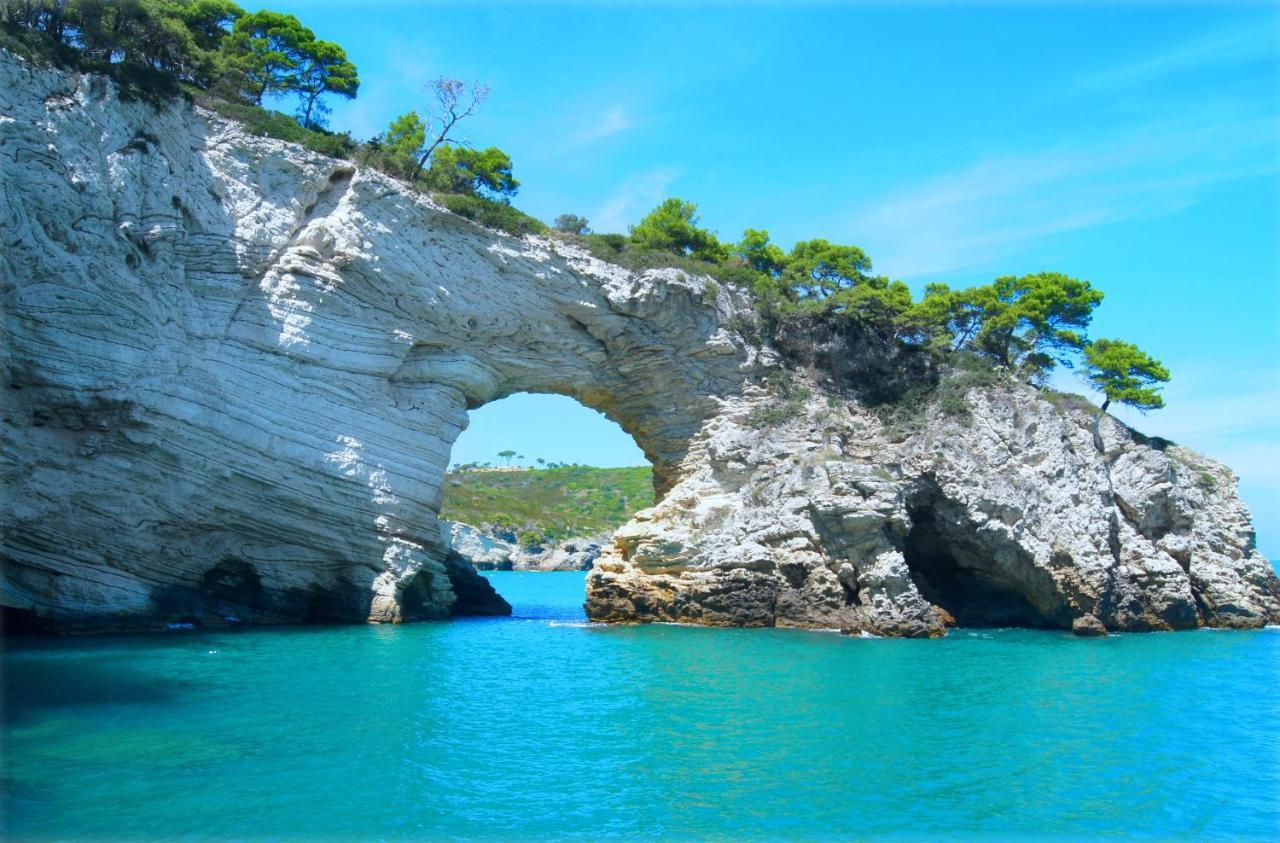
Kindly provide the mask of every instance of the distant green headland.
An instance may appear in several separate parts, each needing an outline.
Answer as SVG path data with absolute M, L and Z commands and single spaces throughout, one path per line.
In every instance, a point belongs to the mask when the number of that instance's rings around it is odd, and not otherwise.
M 445 475 L 444 500 L 441 518 L 512 532 L 521 545 L 534 545 L 609 532 L 624 524 L 634 512 L 652 505 L 654 500 L 651 466 L 612 468 L 581 466 L 565 466 L 550 468 L 501 470 L 472 469 L 451 471 Z

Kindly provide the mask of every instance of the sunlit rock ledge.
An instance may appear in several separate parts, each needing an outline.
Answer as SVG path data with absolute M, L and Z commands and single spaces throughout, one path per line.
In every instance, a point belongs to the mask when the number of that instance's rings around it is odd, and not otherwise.
M 653 462 L 660 501 L 621 529 L 588 578 L 587 611 L 594 620 L 831 628 L 891 635 L 939 635 L 953 621 L 1129 631 L 1280 622 L 1280 583 L 1255 549 L 1248 515 L 1228 469 L 1182 448 L 1145 441 L 1108 416 L 1100 423 L 1102 450 L 1093 441 L 1094 412 L 1055 406 L 1029 387 L 1012 385 L 971 390 L 964 419 L 932 415 L 911 432 L 893 431 L 855 402 L 815 393 L 796 418 L 759 430 L 752 409 L 775 400 L 760 383 L 780 358 L 737 332 L 751 311 L 745 294 L 671 269 L 635 275 L 555 239 L 498 235 L 451 215 L 386 176 L 261 137 L 183 103 L 163 109 L 120 101 L 105 79 L 42 70 L 0 52 L 0 228 L 3 232 L 3 576 L 0 597 L 10 625 L 75 632 L 186 623 L 393 622 L 510 610 L 443 537 L 437 516 L 448 453 L 470 409 L 517 391 L 565 393 L 621 423 Z

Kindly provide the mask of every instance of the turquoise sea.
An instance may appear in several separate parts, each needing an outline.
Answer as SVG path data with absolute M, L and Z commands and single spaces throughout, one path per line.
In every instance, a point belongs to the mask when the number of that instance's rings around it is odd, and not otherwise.
M 583 574 L 493 573 L 494 585 L 515 605 L 515 617 L 393 627 L 304 628 L 10 641 L 4 654 L 3 831 L 5 838 L 290 839 L 520 838 L 634 836 L 687 839 L 1072 838 L 1102 837 L 1276 839 L 1280 832 L 1280 630 L 1131 635 L 1089 641 L 1043 631 L 963 630 L 934 641 L 873 640 L 797 631 L 588 626 L 581 613 Z

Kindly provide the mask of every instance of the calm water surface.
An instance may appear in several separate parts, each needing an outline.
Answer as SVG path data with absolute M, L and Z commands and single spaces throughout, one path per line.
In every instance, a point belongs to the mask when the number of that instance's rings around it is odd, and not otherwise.
M 1031 631 L 959 631 L 940 641 L 867 640 L 789 631 L 594 627 L 581 619 L 583 574 L 494 573 L 493 582 L 515 605 L 515 617 L 396 627 L 356 627 L 128 636 L 11 643 L 4 655 L 3 833 L 16 838 L 511 838 L 633 836 L 689 838 L 1093 837 L 1280 838 L 1280 630 L 1134 635 L 1091 640 Z

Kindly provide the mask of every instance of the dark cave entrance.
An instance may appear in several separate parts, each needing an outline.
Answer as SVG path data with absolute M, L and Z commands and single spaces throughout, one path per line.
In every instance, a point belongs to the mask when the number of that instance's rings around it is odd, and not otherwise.
M 913 582 L 925 599 L 951 616 L 955 626 L 980 628 L 1001 627 L 1049 628 L 1058 626 L 1028 599 L 1025 586 L 1010 569 L 1018 567 L 1013 548 L 995 546 L 982 542 L 971 527 L 948 517 L 931 495 L 930 500 L 910 508 L 912 526 L 905 538 L 903 552 Z

